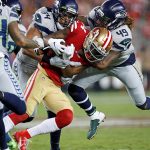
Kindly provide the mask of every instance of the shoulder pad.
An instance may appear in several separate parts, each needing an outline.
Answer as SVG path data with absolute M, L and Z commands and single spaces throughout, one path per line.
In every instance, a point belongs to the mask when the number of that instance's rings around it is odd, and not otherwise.
M 43 23 L 41 22 L 45 19 L 51 19 L 52 15 L 52 13 L 45 7 L 41 7 L 43 8 L 38 9 L 33 16 L 33 21 L 37 22 L 38 23 Z
M 43 7 L 38 10 L 36 12 L 33 17 L 33 22 L 34 26 L 44 33 L 45 34 L 50 34 L 56 31 L 57 31 L 57 30 L 54 18 L 51 10 L 46 8 L 47 7 Z

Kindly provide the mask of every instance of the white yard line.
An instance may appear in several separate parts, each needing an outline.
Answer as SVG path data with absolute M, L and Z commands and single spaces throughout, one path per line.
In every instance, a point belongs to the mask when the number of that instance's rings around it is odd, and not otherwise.
M 101 126 L 106 127 L 113 127 L 118 126 L 120 127 L 123 126 L 121 127 L 126 126 L 150 126 L 150 119 L 126 119 L 126 118 L 124 119 L 120 118 L 122 119 L 118 118 L 108 118 L 110 119 L 106 119 L 105 122 L 102 123 Z M 82 127 L 80 128 L 84 127 L 82 128 L 87 127 L 89 127 L 90 122 L 88 118 L 75 118 L 70 126 L 67 127 L 71 127 L 73 128 L 78 127 Z M 14 128 L 25 128 L 23 129 L 28 128 L 34 126 L 42 122 L 44 120 L 35 120 L 37 119 L 33 120 L 32 122 L 28 123 L 24 123 L 20 124 Z

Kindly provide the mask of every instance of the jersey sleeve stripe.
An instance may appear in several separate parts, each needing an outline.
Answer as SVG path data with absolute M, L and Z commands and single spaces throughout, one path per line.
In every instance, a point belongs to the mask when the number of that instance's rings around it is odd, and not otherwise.
M 34 26 L 41 31 L 46 33 L 47 34 L 51 34 L 54 33 L 47 28 L 36 23 L 34 23 Z
M 112 38 L 110 31 L 108 31 L 107 37 L 105 42 L 103 46 L 103 47 L 105 50 L 108 45 L 109 45 Z
M 18 18 L 18 15 L 14 13 L 10 13 L 10 17 L 13 17 Z

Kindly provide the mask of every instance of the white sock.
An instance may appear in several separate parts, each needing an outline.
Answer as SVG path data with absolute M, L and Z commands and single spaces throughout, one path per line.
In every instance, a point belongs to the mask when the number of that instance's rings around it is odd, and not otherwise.
M 59 130 L 60 130 L 57 125 L 55 119 L 56 118 L 50 118 L 52 119 L 47 119 L 38 125 L 33 127 L 29 129 L 26 130 L 29 132 L 29 133 L 31 137 L 35 136 L 36 135 L 48 133 L 53 132 Z
M 92 120 L 99 119 L 101 121 L 105 118 L 105 114 L 101 112 L 96 111 L 92 116 L 90 116 L 91 121 Z
M 7 149 L 3 149 L 6 150 L 10 150 L 8 147 Z
M 14 125 L 15 126 L 13 122 L 9 116 L 8 115 L 4 117 L 3 120 L 5 127 L 5 131 L 6 133 L 12 129 L 13 129 Z

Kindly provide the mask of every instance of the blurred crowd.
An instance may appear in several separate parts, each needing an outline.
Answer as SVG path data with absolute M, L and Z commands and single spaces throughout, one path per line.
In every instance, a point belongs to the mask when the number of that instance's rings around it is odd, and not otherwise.
M 132 17 L 133 18 L 135 22 L 133 32 L 134 38 L 133 36 L 135 48 L 137 52 L 137 56 L 138 56 L 141 63 L 142 69 L 144 76 L 144 81 L 145 87 L 147 90 L 150 89 L 150 58 L 149 60 L 150 52 L 150 41 L 149 43 L 150 37 L 150 0 L 122 0 L 126 6 L 126 7 L 128 11 L 128 15 Z M 55 0 L 21 0 L 22 5 L 23 3 L 24 12 L 22 17 L 23 23 L 27 28 L 30 23 L 32 18 L 32 14 L 39 8 L 43 6 L 47 6 L 50 7 L 53 5 L 54 1 Z M 79 6 L 79 14 L 83 15 L 87 15 L 88 13 L 93 7 L 98 5 L 102 3 L 105 0 L 77 0 L 77 2 Z

